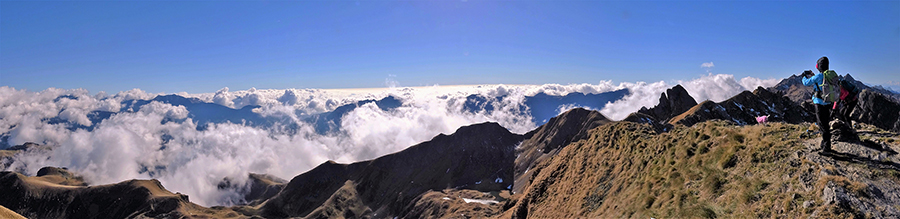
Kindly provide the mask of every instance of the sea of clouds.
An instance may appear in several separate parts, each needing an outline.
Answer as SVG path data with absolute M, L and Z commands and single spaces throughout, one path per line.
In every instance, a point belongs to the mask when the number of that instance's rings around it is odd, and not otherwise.
M 610 81 L 602 81 L 596 84 L 494 85 L 444 86 L 339 90 L 305 89 L 269 90 L 257 89 L 234 91 L 224 88 L 216 92 L 199 94 L 176 93 L 182 96 L 237 109 L 247 106 L 259 106 L 254 112 L 266 117 L 279 117 L 285 122 L 265 127 L 236 123 L 218 123 L 199 129 L 186 107 L 151 101 L 137 110 L 118 113 L 96 124 L 90 120 L 92 111 L 120 112 L 129 101 L 154 99 L 157 95 L 137 89 L 110 94 L 102 92 L 93 95 L 85 89 L 51 89 L 35 92 L 0 86 L 0 134 L 6 137 L 10 146 L 33 142 L 50 146 L 51 150 L 32 150 L 16 155 L 13 163 L 5 169 L 32 175 L 43 166 L 65 167 L 83 176 L 92 185 L 114 183 L 130 179 L 158 179 L 168 190 L 188 194 L 193 202 L 206 206 L 235 204 L 241 201 L 239 193 L 233 189 L 220 189 L 216 186 L 226 178 L 239 185 L 247 183 L 248 173 L 267 173 L 287 180 L 328 160 L 346 163 L 376 158 L 428 140 L 441 133 L 450 134 L 462 126 L 489 121 L 498 123 L 515 133 L 524 133 L 537 127 L 528 113 L 522 111 L 526 97 L 541 93 L 560 96 L 575 92 L 593 94 L 628 89 L 630 94 L 597 110 L 613 120 L 619 120 L 645 106 L 651 107 L 657 104 L 660 94 L 676 84 L 682 84 L 698 102 L 705 100 L 722 101 L 742 91 L 775 85 L 778 79 L 763 80 L 749 77 L 738 80 L 727 74 L 711 74 L 687 81 L 627 82 L 615 84 Z M 374 103 L 364 104 L 345 114 L 340 121 L 340 132 L 324 134 L 317 133 L 302 117 L 331 111 L 340 106 L 363 100 L 377 100 L 391 95 L 403 102 L 400 107 L 384 111 Z M 478 94 L 491 99 L 494 110 L 463 111 L 467 95 Z M 94 129 L 73 128 L 65 123 L 53 123 L 51 117 Z M 561 112 L 578 106 L 561 105 L 557 109 Z

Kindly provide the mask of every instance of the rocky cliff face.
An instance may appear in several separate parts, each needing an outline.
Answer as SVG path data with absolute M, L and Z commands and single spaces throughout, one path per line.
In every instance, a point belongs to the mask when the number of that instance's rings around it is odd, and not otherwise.
M 900 103 L 894 102 L 889 98 L 878 93 L 866 90 L 859 95 L 859 103 L 854 109 L 851 115 L 852 119 L 861 122 L 871 124 L 883 129 L 896 132 L 900 132 Z

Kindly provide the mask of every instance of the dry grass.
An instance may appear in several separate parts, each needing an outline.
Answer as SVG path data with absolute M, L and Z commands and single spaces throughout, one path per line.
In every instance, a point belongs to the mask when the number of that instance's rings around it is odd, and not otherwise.
M 668 132 L 660 134 L 653 133 L 648 126 L 626 122 L 617 122 L 592 129 L 590 138 L 566 147 L 556 158 L 541 164 L 542 168 L 517 204 L 503 216 L 509 216 L 517 212 L 526 212 L 528 217 L 585 217 L 684 218 L 783 217 L 794 218 L 807 216 L 812 210 L 798 210 L 804 201 L 812 199 L 816 194 L 797 188 L 796 168 L 787 162 L 790 152 L 801 150 L 800 135 L 807 127 L 780 123 L 738 127 L 719 121 L 709 121 L 689 127 L 677 126 Z M 865 188 L 846 180 L 847 188 Z
M 859 196 L 865 196 L 867 195 L 866 191 L 868 187 L 867 184 L 851 180 L 843 176 L 830 175 L 819 178 L 816 184 L 816 190 L 820 191 L 824 189 L 829 181 L 840 187 L 846 188 L 850 191 Z
M 0 218 L 9 219 L 24 219 L 26 218 L 13 211 L 6 208 L 7 207 L 1 206 L 0 207 Z

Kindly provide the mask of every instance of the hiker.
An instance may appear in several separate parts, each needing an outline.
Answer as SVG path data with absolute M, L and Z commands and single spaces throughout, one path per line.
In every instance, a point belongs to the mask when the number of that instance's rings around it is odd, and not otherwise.
M 858 103 L 858 96 L 860 92 L 861 92 L 859 88 L 854 85 L 850 81 L 841 79 L 840 84 L 840 98 L 839 105 L 837 102 L 833 108 L 834 109 L 839 107 L 837 115 L 838 119 L 844 122 L 848 127 L 853 128 L 852 124 L 852 120 L 850 116 L 852 111 Z
M 830 123 L 832 106 L 838 99 L 840 94 L 838 78 L 836 72 L 829 69 L 829 59 L 824 56 L 817 60 L 816 69 L 820 72 L 815 74 L 810 70 L 805 71 L 801 74 L 803 86 L 813 86 L 814 93 L 812 99 L 816 109 L 816 113 L 819 127 L 822 133 L 822 140 L 820 144 L 820 149 L 824 152 L 834 152 L 831 148 L 831 135 L 829 121 Z

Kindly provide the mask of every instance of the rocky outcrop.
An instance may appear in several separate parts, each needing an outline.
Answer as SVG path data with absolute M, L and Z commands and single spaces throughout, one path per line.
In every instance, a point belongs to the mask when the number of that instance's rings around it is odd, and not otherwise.
M 761 116 L 768 116 L 769 121 L 778 121 L 791 123 L 810 122 L 814 121 L 814 115 L 808 112 L 787 98 L 760 87 L 752 92 L 745 91 L 729 99 L 719 103 L 709 101 L 705 101 L 685 112 L 673 118 L 668 122 L 671 124 L 680 124 L 688 126 L 704 121 L 716 119 L 734 122 L 739 125 L 756 124 L 756 117 Z
M 810 216 L 816 218 L 820 217 L 857 218 L 895 218 L 900 217 L 900 209 L 885 206 L 891 206 L 900 203 L 900 189 L 897 185 L 900 181 L 896 176 L 886 177 L 879 174 L 884 173 L 897 174 L 900 170 L 900 165 L 896 150 L 898 145 L 876 143 L 871 141 L 835 142 L 832 146 L 836 152 L 827 154 L 811 153 L 806 152 L 817 149 L 820 138 L 815 138 L 806 141 L 802 144 L 808 149 L 799 152 L 808 162 L 800 165 L 801 174 L 800 181 L 804 189 L 813 192 L 818 192 L 816 199 L 809 200 L 810 205 L 819 205 Z M 879 135 L 896 139 L 898 135 Z M 810 167 L 819 167 L 816 171 Z M 868 136 L 872 132 L 866 131 Z
M 651 108 L 642 107 L 639 111 L 630 115 L 623 120 L 640 123 L 659 124 L 665 123 L 670 119 L 684 112 L 698 104 L 680 84 L 669 89 L 664 93 L 661 94 L 658 105 Z
M 867 90 L 864 90 L 859 96 L 859 103 L 854 109 L 851 115 L 851 119 L 861 122 L 871 124 L 882 129 L 889 130 L 896 132 L 900 132 L 900 104 L 891 100 L 887 97 L 881 94 Z
M 831 126 L 830 131 L 832 135 L 831 139 L 834 141 L 853 142 L 859 142 L 860 138 L 855 130 L 847 124 L 840 120 L 832 120 L 829 125 Z
M 372 160 L 348 164 L 340 164 L 329 161 L 307 172 L 294 177 L 281 192 L 266 202 L 260 210 L 264 217 L 306 217 L 314 214 L 330 216 L 336 215 L 334 209 L 358 209 L 339 214 L 349 213 L 358 217 L 377 215 L 384 218 L 393 215 L 403 215 L 403 210 L 418 198 L 422 194 L 428 191 L 438 191 L 449 188 L 468 189 L 482 191 L 498 191 L 512 188 L 515 156 L 514 147 L 523 140 L 522 136 L 510 132 L 496 123 L 482 123 L 459 128 L 456 132 L 450 135 L 439 135 L 433 139 L 408 148 L 402 151 Z
M 573 142 L 583 139 L 588 135 L 588 131 L 601 125 L 611 122 L 611 121 L 598 112 L 579 108 L 575 108 L 550 119 L 547 123 L 530 132 L 525 135 L 526 140 L 516 149 L 517 158 L 515 162 L 515 177 L 514 192 L 520 192 L 524 184 L 531 178 L 531 174 L 527 174 L 528 170 L 538 163 L 556 154 L 559 149 Z

